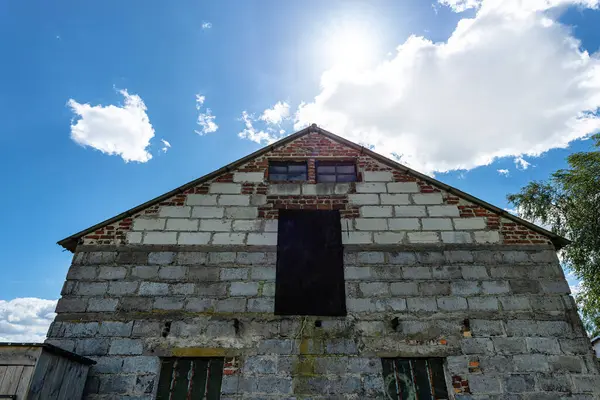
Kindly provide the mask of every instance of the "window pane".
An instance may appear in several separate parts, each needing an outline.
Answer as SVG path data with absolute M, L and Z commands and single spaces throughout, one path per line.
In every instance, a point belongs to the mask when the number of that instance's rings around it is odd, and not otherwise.
M 292 181 L 296 181 L 307 180 L 307 178 L 306 173 L 291 173 L 287 175 L 287 180 Z
M 288 166 L 288 170 L 291 174 L 291 172 L 306 172 L 307 168 L 306 164 L 300 164 L 302 165 L 295 164 L 297 165 L 291 164 Z
M 319 174 L 323 173 L 331 173 L 331 174 L 335 173 L 335 168 L 337 167 L 333 166 L 321 165 L 322 166 L 318 166 L 317 170 Z
M 353 173 L 352 175 L 337 175 L 337 181 L 340 182 L 352 182 L 356 181 L 356 177 Z
M 287 166 L 285 165 L 270 165 L 270 166 L 269 170 L 271 174 L 276 173 L 287 173 Z
M 271 174 L 270 173 L 269 178 L 271 181 L 284 181 L 288 180 L 288 175 L 286 174 Z
M 355 172 L 355 166 L 353 165 L 341 165 L 336 167 L 336 171 L 339 175 L 339 173 L 346 174 L 354 174 Z
M 334 175 L 318 175 L 317 180 L 317 182 L 336 182 L 336 176 Z

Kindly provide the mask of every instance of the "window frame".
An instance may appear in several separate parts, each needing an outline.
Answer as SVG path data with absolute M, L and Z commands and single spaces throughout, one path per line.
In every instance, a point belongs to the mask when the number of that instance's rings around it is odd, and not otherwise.
M 357 167 L 356 160 L 315 160 L 315 179 L 316 183 L 343 183 L 358 182 L 358 171 Z M 332 173 L 319 173 L 319 167 L 335 167 L 335 171 Z M 353 167 L 353 173 L 345 173 L 337 171 L 337 167 L 349 167 Z M 328 176 L 334 176 L 336 180 L 332 181 L 323 181 L 319 179 L 319 175 Z M 338 180 L 338 176 L 352 176 L 354 180 Z
M 403 392 L 405 385 L 410 384 L 408 393 L 413 390 L 418 398 L 437 400 L 447 400 L 451 398 L 452 389 L 448 386 L 446 363 L 445 358 L 439 357 L 389 357 L 381 358 L 384 385 L 384 389 L 388 398 L 401 400 L 408 394 Z M 405 377 L 410 373 L 410 381 Z
M 183 387 L 187 389 L 186 395 L 194 394 L 199 395 L 198 390 L 201 390 L 202 398 L 209 399 L 216 399 L 220 398 L 224 373 L 225 357 L 160 357 L 160 371 L 158 377 L 156 392 L 156 400 L 164 400 L 172 398 L 173 392 L 179 390 Z M 189 363 L 186 369 L 176 373 L 179 363 Z M 194 370 L 192 384 L 189 381 L 189 372 L 193 366 Z M 201 370 L 197 368 L 205 363 Z
M 268 178 L 269 182 L 305 182 L 309 180 L 308 164 L 308 160 L 269 160 L 268 167 Z M 304 175 L 303 179 L 289 179 L 290 174 L 289 167 L 292 166 L 304 166 Z M 286 167 L 286 172 L 284 173 L 279 172 L 275 173 L 272 171 L 272 167 Z M 273 179 L 272 176 L 275 175 L 285 175 L 287 179 Z

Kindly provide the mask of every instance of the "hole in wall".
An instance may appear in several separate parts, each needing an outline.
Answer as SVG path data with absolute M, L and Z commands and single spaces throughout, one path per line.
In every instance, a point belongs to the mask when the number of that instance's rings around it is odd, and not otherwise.
M 391 320 L 391 326 L 394 331 L 397 331 L 399 324 L 399 319 L 400 318 L 396 317 Z
M 166 321 L 164 324 L 161 334 L 162 337 L 165 338 L 169 335 L 171 327 L 172 322 L 170 321 Z
M 322 327 L 322 321 L 320 320 L 315 320 L 314 325 L 315 327 L 320 328 Z
M 239 334 L 240 328 L 241 328 L 241 324 L 239 320 L 239 319 L 235 318 L 233 322 L 234 328 L 236 335 Z

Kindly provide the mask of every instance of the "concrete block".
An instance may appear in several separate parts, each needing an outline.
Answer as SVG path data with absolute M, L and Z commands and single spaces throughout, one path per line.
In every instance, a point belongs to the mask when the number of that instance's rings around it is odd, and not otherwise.
M 277 233 L 248 233 L 247 244 L 250 245 L 277 245 Z
M 433 279 L 448 279 L 453 280 L 462 278 L 461 271 L 459 266 L 432 266 L 432 275 Z
M 451 231 L 447 231 L 445 232 L 441 232 L 441 238 L 443 243 L 472 243 L 473 240 L 471 236 L 471 233 L 467 232 Z
M 476 244 L 477 243 L 499 243 L 500 241 L 500 236 L 498 231 L 476 231 L 473 233 Z
M 143 238 L 143 244 L 163 244 L 165 245 L 170 244 L 177 244 L 177 232 L 145 232 Z
M 591 343 L 587 338 L 567 339 L 559 339 L 560 348 L 564 354 L 569 355 L 582 355 L 590 353 Z
M 443 204 L 442 193 L 416 193 L 411 195 L 413 200 L 414 204 L 432 205 L 439 204 Z M 439 216 L 438 214 L 434 216 Z
M 238 219 L 254 219 L 258 218 L 258 207 L 227 207 L 225 210 L 225 218 Z
M 561 279 L 554 281 L 544 280 L 540 280 L 541 289 L 543 293 L 560 294 L 571 294 L 570 288 L 566 280 Z
M 389 263 L 399 265 L 411 265 L 416 264 L 416 258 L 415 253 L 409 252 L 390 252 L 389 255 Z
M 473 263 L 473 252 L 469 251 L 460 251 L 444 251 L 444 255 L 445 259 L 448 263 Z
M 254 195 L 250 195 L 250 205 L 253 206 L 261 206 L 267 204 L 267 196 L 263 194 L 252 194 Z
M 503 385 L 507 393 L 514 393 L 533 392 L 535 389 L 535 381 L 534 376 L 526 374 L 519 374 L 517 375 L 511 375 L 503 377 Z
M 486 267 L 477 265 L 469 265 L 460 267 L 462 272 L 462 277 L 467 280 L 485 280 L 489 278 Z
M 373 237 L 371 232 L 342 232 L 342 244 L 368 244 L 373 243 Z
M 371 218 L 392 217 L 393 211 L 392 206 L 362 206 L 359 210 L 361 217 L 366 218 Z
M 434 312 L 438 311 L 437 303 L 435 297 L 410 297 L 406 299 L 407 307 L 410 312 Z
M 394 212 L 396 217 L 423 217 L 427 216 L 426 206 L 406 205 L 408 206 L 394 206 Z
M 141 244 L 143 239 L 143 236 L 142 232 L 127 232 L 126 235 L 126 240 L 128 244 Z
M 378 205 L 380 201 L 378 194 L 367 193 L 365 194 L 349 194 L 348 199 L 351 204 L 360 205 Z
M 409 232 L 407 233 L 409 243 L 440 243 L 440 238 L 438 232 Z
M 220 268 L 220 280 L 224 281 L 239 280 L 246 280 L 248 277 L 248 272 L 249 272 L 248 268 Z
M 374 232 L 374 243 L 379 244 L 399 244 L 405 241 L 405 232 Z
M 501 294 L 510 292 L 510 288 L 507 281 L 483 281 L 481 284 L 483 294 L 491 295 L 496 294 Z
M 118 296 L 132 294 L 136 292 L 138 287 L 138 282 L 133 282 L 124 281 L 120 282 L 110 282 L 108 289 L 108 294 L 112 295 L 116 295 Z
M 350 231 L 355 230 L 354 224 L 354 220 L 356 219 L 350 218 L 341 218 L 340 220 L 342 232 L 346 231 Z
M 359 252 L 357 255 L 357 262 L 360 264 L 381 264 L 385 262 L 385 254 L 382 252 Z
M 278 230 L 278 220 L 267 220 L 265 221 L 264 222 L 264 231 L 267 232 L 277 232 Z
M 333 339 L 328 341 L 326 345 L 326 354 L 357 354 L 358 350 L 355 341 L 351 339 L 340 338 L 338 339 Z
M 528 352 L 534 354 L 538 353 L 545 354 L 561 354 L 560 347 L 557 338 L 549 338 L 531 337 L 525 339 L 526 341 Z
M 254 280 L 275 280 L 276 276 L 276 268 L 274 267 L 256 266 L 250 269 L 251 279 Z
M 450 282 L 420 282 L 419 285 L 419 293 L 424 296 L 450 295 Z
M 454 225 L 456 230 L 482 230 L 486 229 L 487 224 L 485 218 L 481 217 L 474 217 L 470 218 L 453 218 Z
M 366 182 L 393 182 L 394 179 L 391 171 L 364 171 L 362 175 L 363 175 L 363 180 Z
M 241 184 L 237 183 L 228 183 L 218 182 L 214 182 L 210 184 L 209 193 L 214 194 L 237 194 L 241 193 Z
M 108 353 L 109 345 L 110 344 L 109 339 L 90 338 L 88 339 L 80 339 L 75 341 L 75 351 L 78 355 L 87 356 L 104 356 Z
M 499 303 L 497 297 L 485 296 L 483 297 L 469 297 L 468 300 L 469 310 L 489 311 L 497 311 Z
M 277 356 L 248 356 L 245 360 L 241 371 L 245 374 L 252 375 L 275 374 L 277 371 Z
M 201 298 L 187 298 L 184 308 L 188 311 L 201 312 L 205 311 L 209 311 L 213 309 L 216 301 L 215 299 Z
M 226 299 L 221 299 L 216 301 L 214 308 L 215 312 L 242 312 L 246 311 L 246 298 L 228 298 Z
M 456 281 L 451 283 L 451 291 L 453 295 L 466 296 L 474 295 L 479 294 L 481 290 L 479 284 L 479 282 L 475 281 Z
M 208 244 L 211 238 L 211 234 L 208 232 L 181 232 L 178 237 L 177 244 L 182 245 L 199 245 Z
M 158 374 L 160 371 L 160 361 L 159 357 L 153 356 L 135 356 L 131 357 L 127 357 L 123 359 L 123 363 L 122 372 L 127 373 L 150 374 Z
M 460 214 L 458 207 L 455 205 L 440 205 L 436 206 L 427 206 L 427 210 L 430 217 L 458 217 Z
M 376 297 L 389 296 L 390 293 L 389 284 L 385 282 L 370 282 L 368 283 L 360 283 L 359 286 L 360 290 L 362 293 L 363 297 Z
M 383 300 L 383 302 L 386 308 L 386 310 L 396 312 L 401 311 L 405 311 L 407 307 L 405 299 L 391 298 L 392 299 L 387 299 Z
M 311 196 L 314 195 L 324 195 L 347 194 L 350 190 L 351 186 L 347 183 L 319 183 L 315 184 L 302 184 L 302 194 Z
M 217 205 L 217 201 L 218 195 L 198 194 L 189 194 L 186 196 L 186 200 L 185 204 L 189 206 L 213 206 Z
M 142 311 L 151 311 L 152 301 L 144 297 L 136 296 L 123 296 L 119 298 L 118 311 L 122 311 L 126 312 L 135 311 L 135 312 Z
M 370 279 L 372 276 L 370 268 L 366 267 L 344 267 L 345 271 L 344 275 L 346 280 L 357 280 Z
M 208 260 L 209 264 L 230 264 L 235 262 L 236 258 L 236 253 L 234 252 L 212 252 L 214 253 L 209 253 L 209 257 Z
M 143 231 L 147 230 L 154 231 L 159 231 L 164 230 L 166 220 L 162 218 L 147 218 L 139 217 L 134 219 L 132 229 L 135 231 Z
M 103 321 L 99 326 L 99 335 L 103 336 L 119 337 L 118 336 L 124 337 L 128 337 L 131 335 L 133 327 L 133 321 L 125 322 Z
M 479 354 L 486 355 L 493 354 L 494 350 L 493 344 L 491 338 L 463 338 L 460 342 L 461 348 L 463 353 L 468 355 L 473 354 Z
M 257 231 L 261 231 L 262 220 L 234 220 L 233 223 L 233 231 L 252 231 L 256 232 Z
M 371 267 L 371 272 L 373 280 L 386 281 L 394 281 L 403 279 L 402 270 L 403 269 L 387 265 L 382 266 Z
M 576 393 L 598 393 L 600 386 L 600 375 L 572 375 L 573 386 Z
M 260 183 L 264 181 L 264 172 L 234 172 L 233 177 L 233 181 L 237 183 L 242 182 L 247 182 Z
M 158 277 L 158 272 L 159 266 L 134 266 L 131 271 L 131 276 L 134 278 L 138 278 L 148 280 L 154 279 Z
M 152 265 L 168 265 L 173 263 L 175 258 L 175 253 L 173 252 L 151 252 L 148 256 L 148 263 Z
M 271 184 L 268 189 L 268 195 L 300 195 L 302 186 L 301 184 L 291 183 L 286 183 L 282 184 Z
M 221 206 L 250 206 L 250 195 L 220 195 L 217 203 Z
M 447 311 L 461 311 L 467 309 L 467 300 L 462 297 L 453 296 L 451 297 L 441 297 L 437 299 L 438 306 L 440 310 Z
M 387 192 L 387 188 L 385 183 L 373 182 L 366 183 L 360 182 L 355 183 L 356 188 L 356 192 L 359 193 L 385 193 Z
M 274 310 L 274 298 L 256 298 L 252 299 L 248 299 L 247 310 L 249 312 L 261 312 L 272 313 Z
M 167 283 L 149 282 L 141 282 L 139 290 L 139 296 L 154 296 L 165 295 L 169 294 L 169 286 Z
M 392 282 L 390 286 L 391 295 L 394 296 L 406 297 L 409 296 L 415 296 L 419 294 L 418 284 L 414 282 Z
M 540 285 L 539 281 L 530 279 L 521 279 L 519 280 L 515 279 L 509 281 L 510 287 L 512 292 L 516 294 L 536 294 L 540 292 Z
M 504 355 L 519 354 L 523 354 L 527 353 L 527 348 L 525 338 L 513 337 L 493 337 L 492 341 L 494 345 L 495 351 L 498 354 Z
M 191 207 L 187 206 L 162 206 L 159 210 L 159 216 L 165 218 L 165 217 L 172 218 L 190 218 L 191 214 Z
M 229 292 L 230 296 L 255 296 L 258 294 L 259 284 L 256 282 L 232 282 L 230 286 Z
M 97 322 L 83 323 L 72 323 L 64 322 L 58 332 L 53 332 L 57 335 L 54 336 L 61 336 L 69 338 L 93 337 L 98 333 L 99 329 L 99 325 Z
M 202 231 L 225 232 L 231 231 L 231 227 L 232 223 L 230 220 L 210 219 L 204 219 L 200 221 L 199 230 Z
M 213 233 L 211 244 L 218 245 L 230 245 L 243 244 L 245 239 L 246 235 L 245 233 Z
M 365 312 L 380 312 L 385 310 L 385 304 L 380 301 L 377 301 L 373 299 L 365 299 L 347 298 L 346 302 L 347 308 L 349 312 L 354 312 L 358 313 Z
M 567 375 L 562 376 L 557 374 L 551 374 L 547 375 L 543 374 L 539 374 L 537 377 L 538 387 L 541 390 L 547 392 L 568 392 L 572 390 L 571 381 Z M 548 395 L 552 396 L 554 394 L 550 393 Z
M 419 219 L 415 218 L 392 218 L 388 219 L 389 229 L 396 231 L 410 231 L 412 230 L 417 231 L 421 229 L 420 222 L 419 224 Z
M 420 188 L 416 182 L 391 182 L 387 184 L 387 191 L 390 193 L 420 193 Z
M 165 280 L 184 280 L 187 274 L 188 267 L 182 266 L 164 266 L 159 269 L 159 278 Z
M 108 282 L 78 282 L 78 283 L 74 291 L 76 295 L 88 296 L 92 296 L 103 295 L 107 292 L 108 288 Z
M 258 342 L 257 354 L 278 355 L 292 354 L 294 350 L 295 346 L 294 341 L 290 339 L 265 339 Z
M 117 309 L 117 305 L 119 304 L 119 300 L 113 298 L 95 297 L 91 297 L 88 304 L 87 312 L 115 312 Z
M 182 297 L 158 297 L 154 299 L 153 309 L 160 310 L 179 310 L 183 309 L 184 301 L 185 299 Z
M 514 368 L 516 372 L 548 372 L 550 369 L 548 362 L 548 357 L 544 355 L 540 354 L 525 354 L 523 355 L 514 355 L 513 358 Z
M 410 204 L 409 194 L 381 194 L 380 196 L 380 200 L 382 205 L 406 205 Z
M 262 291 L 261 295 L 264 297 L 274 297 L 276 292 L 276 286 L 274 282 L 270 282 L 270 283 L 265 282 L 262 286 Z
M 192 215 L 191 213 L 192 218 L 222 218 L 224 215 L 224 207 L 200 206 L 193 206 L 192 209 Z
M 109 351 L 108 353 L 112 355 L 140 355 L 143 350 L 143 342 L 139 339 L 115 339 L 111 341 Z
M 403 275 L 404 279 L 408 280 L 425 279 L 431 279 L 432 277 L 431 271 L 430 267 L 402 267 Z
M 503 322 L 499 320 L 477 319 L 470 320 L 470 325 L 472 334 L 476 337 L 503 336 L 505 332 L 504 333 L 504 329 Z
M 267 262 L 266 253 L 260 252 L 238 252 L 236 258 L 236 263 L 241 264 L 249 265 L 256 264 L 263 264 Z
M 452 221 L 448 218 L 421 218 L 422 229 L 425 230 L 443 231 L 444 230 L 453 230 Z
M 355 218 L 355 229 L 363 231 L 387 231 L 388 227 L 387 220 L 383 218 Z
M 195 290 L 195 285 L 192 283 L 178 283 L 174 284 L 170 284 L 170 292 L 175 295 L 189 295 L 194 294 Z
M 98 279 L 105 280 L 119 280 L 124 279 L 127 274 L 127 269 L 123 267 L 111 266 L 105 267 L 99 267 L 98 274 Z
M 556 355 L 548 355 L 548 360 L 550 368 L 553 372 L 569 373 L 576 373 L 589 372 L 586 370 L 584 358 L 578 356 Z M 545 348 L 545 345 L 542 345 L 541 353 L 548 354 L 545 350 L 552 351 L 557 351 L 553 346 L 553 344 L 547 343 L 548 347 L 549 348 Z M 596 359 L 593 364 L 597 365 Z M 600 390 L 600 386 L 598 389 Z

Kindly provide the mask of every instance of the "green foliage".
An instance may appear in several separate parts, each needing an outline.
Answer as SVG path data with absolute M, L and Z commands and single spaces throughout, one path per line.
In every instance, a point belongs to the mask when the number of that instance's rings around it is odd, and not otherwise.
M 546 182 L 531 182 L 518 193 L 509 195 L 508 200 L 516 206 L 521 217 L 549 227 L 554 232 L 572 241 L 572 243 L 564 248 L 561 254 L 564 263 L 582 282 L 580 292 L 576 295 L 586 327 L 591 334 L 596 335 L 600 333 L 600 133 L 591 137 L 595 142 L 596 151 L 575 153 L 567 158 L 569 169 L 556 170 Z

